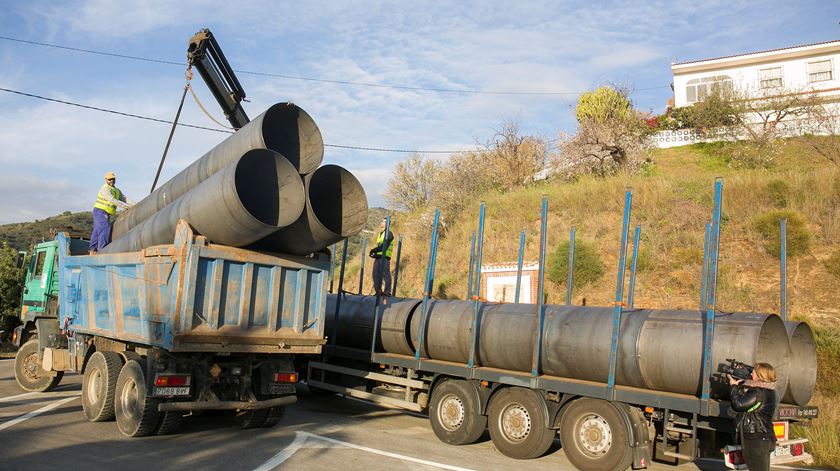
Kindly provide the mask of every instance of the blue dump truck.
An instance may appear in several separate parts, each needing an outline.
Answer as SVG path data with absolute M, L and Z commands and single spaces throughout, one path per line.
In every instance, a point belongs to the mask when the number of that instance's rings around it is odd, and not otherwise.
M 83 372 L 82 399 L 83 412 L 89 421 L 116 420 L 120 432 L 131 437 L 171 433 L 189 411 L 228 410 L 236 423 L 243 428 L 272 426 L 280 420 L 285 406 L 296 402 L 294 355 L 320 353 L 324 340 L 324 317 L 329 258 L 324 254 L 307 257 L 281 256 L 212 244 L 181 220 L 177 227 L 173 244 L 154 246 L 135 252 L 88 256 L 87 242 L 59 232 L 54 240 L 37 244 L 28 268 L 21 316 L 23 324 L 14 331 L 13 341 L 20 347 L 15 360 L 15 374 L 18 384 L 27 391 L 46 391 L 58 385 L 65 371 Z

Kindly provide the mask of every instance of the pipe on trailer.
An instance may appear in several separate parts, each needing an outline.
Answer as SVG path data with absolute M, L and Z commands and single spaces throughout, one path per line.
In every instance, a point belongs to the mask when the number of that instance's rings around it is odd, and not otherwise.
M 212 149 L 117 218 L 112 228 L 112 240 L 116 240 L 133 228 L 152 216 L 250 150 L 257 149 L 268 149 L 282 154 L 302 174 L 314 171 L 323 160 L 324 146 L 320 131 L 312 118 L 302 109 L 292 103 L 281 103 L 274 105 Z
M 296 169 L 284 156 L 266 149 L 257 149 L 249 151 L 212 176 L 105 247 L 103 253 L 129 252 L 138 251 L 152 246 L 171 243 L 178 221 L 183 218 L 199 233 L 214 243 L 232 246 L 243 246 L 274 232 L 280 227 L 290 224 L 300 216 L 304 206 L 303 186 Z
M 815 389 L 817 372 L 817 359 L 814 335 L 811 328 L 805 322 L 793 321 L 786 321 L 785 326 L 789 336 L 791 353 L 791 363 L 789 380 L 787 388 L 779 392 L 784 391 L 782 398 L 783 403 L 791 403 L 804 406 L 808 404 L 813 395 Z
M 358 179 L 346 169 L 336 165 L 325 165 L 304 177 L 306 204 L 304 211 L 295 222 L 251 244 L 248 248 L 258 250 L 298 255 L 305 255 L 316 252 L 332 244 L 359 232 L 364 226 L 367 220 L 368 206 L 364 190 Z

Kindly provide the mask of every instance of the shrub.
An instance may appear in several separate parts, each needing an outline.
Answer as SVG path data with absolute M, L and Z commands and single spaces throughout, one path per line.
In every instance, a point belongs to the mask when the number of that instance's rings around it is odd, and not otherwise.
M 641 245 L 638 253 L 637 272 L 641 273 L 649 271 L 653 269 L 655 265 L 655 262 L 652 250 L 647 246 Z M 626 267 L 627 271 L 631 270 L 633 261 L 633 254 L 632 239 L 628 245 L 628 249 Z
M 576 240 L 573 269 L 573 287 L 579 288 L 599 280 L 604 274 L 605 270 L 604 265 L 593 243 L 582 240 Z M 549 279 L 562 285 L 566 285 L 569 262 L 569 241 L 565 241 L 550 255 L 548 265 L 548 275 Z
M 812 236 L 805 224 L 804 218 L 792 210 L 776 210 L 767 213 L 755 220 L 754 227 L 761 237 L 766 251 L 776 258 L 780 258 L 780 219 L 787 219 L 787 257 L 793 257 L 809 251 Z
M 776 179 L 767 183 L 764 188 L 765 193 L 768 199 L 773 206 L 780 209 L 787 207 L 788 203 L 788 196 L 791 190 L 789 185 L 783 180 Z
M 829 273 L 838 278 L 840 278 L 840 250 L 836 250 L 829 258 L 829 259 L 824 262 L 827 269 Z

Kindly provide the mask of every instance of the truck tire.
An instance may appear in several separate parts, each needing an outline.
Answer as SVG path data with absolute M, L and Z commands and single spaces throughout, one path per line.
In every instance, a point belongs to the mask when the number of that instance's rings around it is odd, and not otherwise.
M 625 470 L 632 464 L 632 456 L 626 426 L 619 412 L 607 401 L 589 398 L 582 398 L 574 401 L 563 411 L 560 423 L 560 432 L 561 446 L 570 462 L 578 469 L 585 471 Z
M 85 416 L 91 422 L 101 422 L 113 420 L 115 416 L 114 409 L 114 399 L 117 381 L 122 365 L 122 359 L 118 353 L 109 351 L 100 352 L 98 351 L 93 353 L 85 368 L 82 384 L 82 405 Z
M 452 445 L 463 445 L 473 443 L 481 437 L 487 425 L 487 417 L 480 413 L 480 406 L 477 399 L 474 388 L 469 382 L 462 380 L 445 380 L 433 389 L 429 410 L 429 417 L 432 428 L 435 434 L 442 442 Z
M 18 385 L 26 391 L 33 392 L 46 392 L 56 387 L 60 382 L 63 376 L 63 371 L 58 371 L 53 377 L 52 372 L 45 371 L 41 367 L 41 360 L 39 356 L 39 346 L 37 337 L 33 337 L 22 345 L 16 354 L 14 367 L 15 377 Z
M 556 434 L 555 430 L 546 427 L 547 418 L 545 405 L 539 402 L 543 400 L 532 390 L 520 387 L 510 387 L 497 392 L 491 399 L 488 414 L 489 418 L 488 423 L 491 437 L 494 445 L 505 456 L 518 459 L 529 459 L 542 456 L 550 447 Z
M 155 432 L 156 435 L 166 435 L 174 433 L 181 425 L 184 413 L 181 411 L 167 411 L 160 414 L 160 422 Z
M 233 412 L 232 418 L 235 424 L 241 428 L 246 429 L 260 427 L 264 424 L 269 414 L 269 409 L 248 410 L 238 410 Z
M 278 407 L 272 407 L 268 409 L 267 415 L 261 427 L 272 427 L 278 423 L 282 418 L 285 412 L 285 406 L 280 406 Z
M 138 437 L 150 435 L 156 431 L 160 418 L 157 408 L 159 399 L 148 397 L 146 383 L 146 359 L 128 361 L 122 368 L 118 377 L 116 388 L 115 407 L 114 406 L 117 424 L 121 433 L 130 437 Z

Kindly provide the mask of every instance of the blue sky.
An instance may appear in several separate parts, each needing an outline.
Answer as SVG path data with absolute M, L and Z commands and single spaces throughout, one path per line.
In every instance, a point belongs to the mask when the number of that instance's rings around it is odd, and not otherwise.
M 98 0 L 66 1 L 4 1 L 0 10 L 0 36 L 169 61 L 185 61 L 187 40 L 200 28 L 210 27 L 235 70 L 386 85 L 463 90 L 556 93 L 547 95 L 440 92 L 333 84 L 245 74 L 238 75 L 248 95 L 247 112 L 253 118 L 274 102 L 293 101 L 314 116 L 327 144 L 405 149 L 444 150 L 468 149 L 489 139 L 504 120 L 516 119 L 525 132 L 556 138 L 559 132 L 575 132 L 573 108 L 579 93 L 609 82 L 630 86 L 636 108 L 661 112 L 671 94 L 670 63 L 839 39 L 840 5 L 835 1 L 545 2 L 402 2 L 348 1 L 322 2 L 151 0 L 141 2 Z M 89 209 L 106 170 L 118 173 L 118 186 L 136 201 L 147 195 L 169 131 L 168 125 L 126 118 L 0 92 L 0 224 Z M 0 40 L 0 87 L 167 120 L 173 118 L 184 83 L 183 67 L 121 59 Z M 327 146 L 324 161 L 347 167 L 363 182 L 371 205 L 384 205 L 382 195 L 392 167 L 406 154 L 346 150 Z M 224 134 L 180 127 L 176 133 L 161 179 L 167 179 L 225 138 Z M 215 127 L 188 95 L 181 122 Z M 207 108 L 221 121 L 223 115 L 197 75 L 193 85 Z

